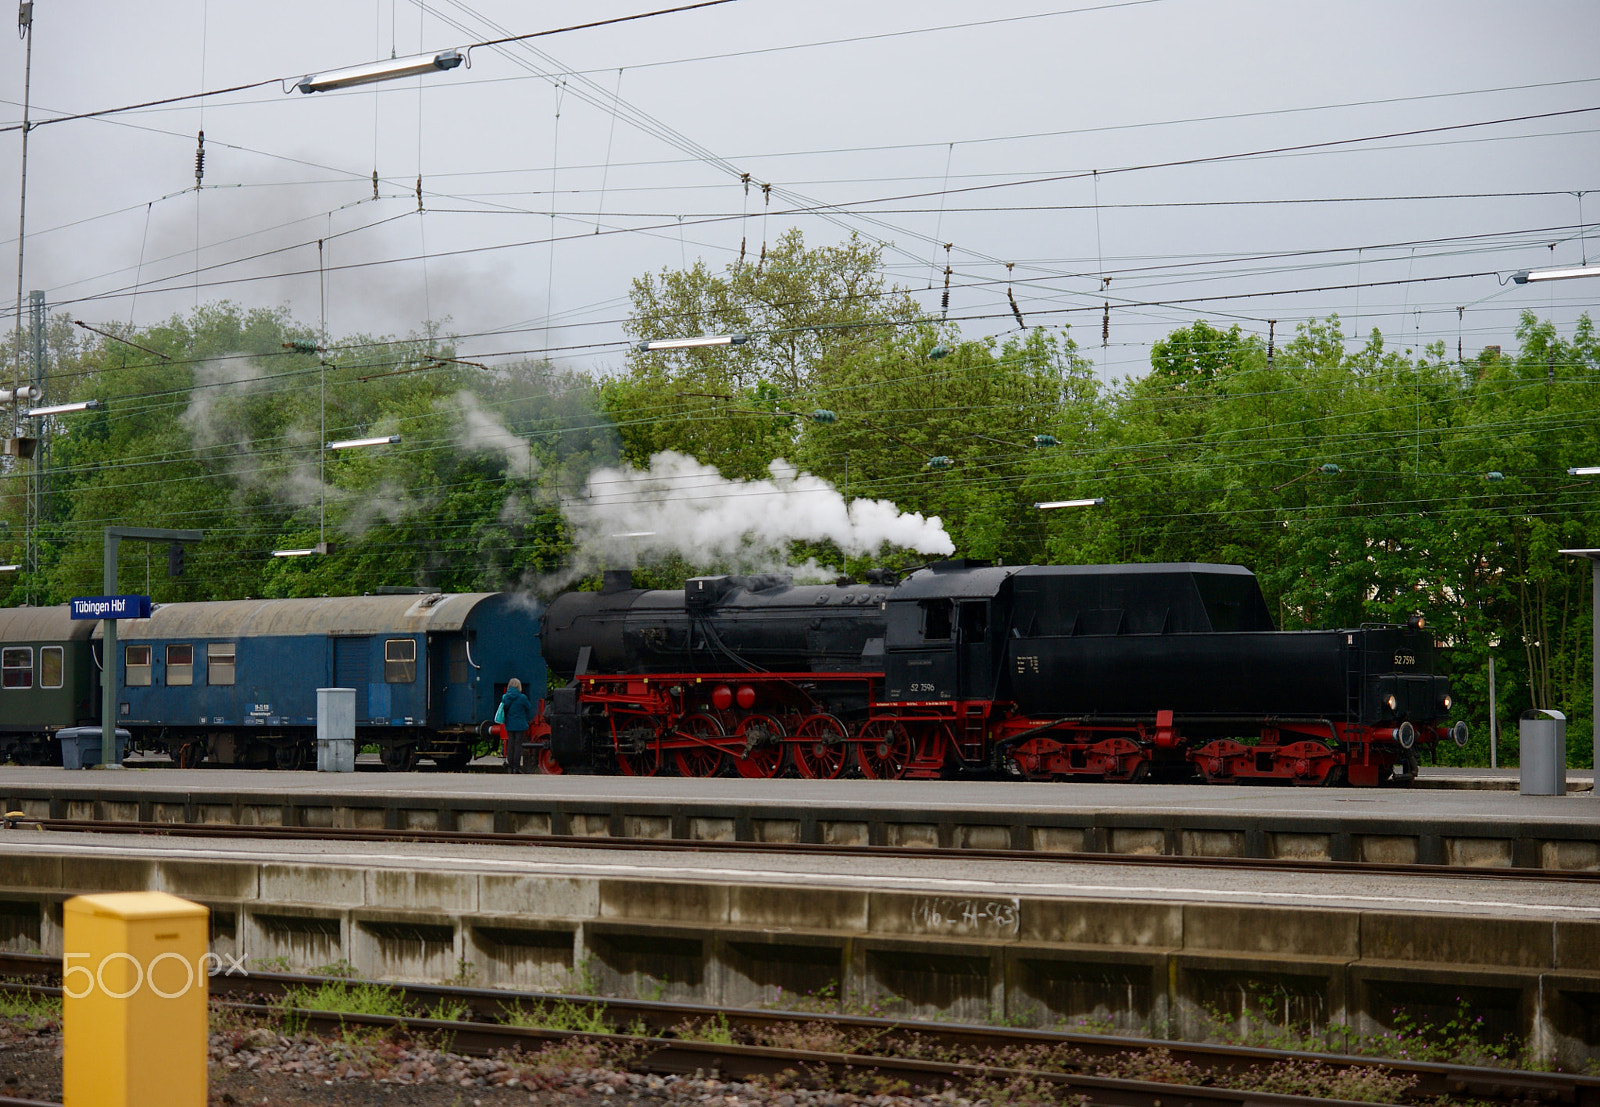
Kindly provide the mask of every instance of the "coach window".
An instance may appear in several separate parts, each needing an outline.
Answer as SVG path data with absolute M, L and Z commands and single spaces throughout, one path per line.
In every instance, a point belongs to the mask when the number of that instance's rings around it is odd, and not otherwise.
M 58 646 L 41 647 L 40 654 L 40 687 L 48 689 L 60 689 L 64 682 L 64 655 L 63 648 Z
M 207 685 L 235 685 L 235 643 L 207 643 Z
M 125 650 L 125 685 L 130 686 L 150 686 L 152 679 L 152 648 L 148 645 L 126 645 Z
M 187 686 L 193 684 L 193 647 L 189 644 L 167 644 L 166 649 L 166 683 L 170 686 Z
M 385 641 L 385 663 L 384 668 L 386 683 L 410 683 L 416 679 L 416 640 L 408 639 L 390 639 Z
M 7 648 L 0 652 L 0 681 L 5 689 L 25 689 L 33 687 L 33 652 L 31 646 Z
M 952 629 L 952 601 L 947 599 L 922 601 L 923 615 L 923 639 L 929 641 L 938 640 L 942 641 L 951 639 Z

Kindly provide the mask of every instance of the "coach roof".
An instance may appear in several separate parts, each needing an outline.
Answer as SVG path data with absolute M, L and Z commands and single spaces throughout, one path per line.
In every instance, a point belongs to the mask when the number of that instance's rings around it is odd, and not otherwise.
M 122 639 L 219 638 L 310 635 L 355 635 L 389 633 L 408 634 L 459 631 L 479 606 L 497 598 L 512 599 L 501 593 L 438 594 L 422 595 L 263 599 L 165 604 L 156 608 L 149 619 L 119 620 L 118 635 Z

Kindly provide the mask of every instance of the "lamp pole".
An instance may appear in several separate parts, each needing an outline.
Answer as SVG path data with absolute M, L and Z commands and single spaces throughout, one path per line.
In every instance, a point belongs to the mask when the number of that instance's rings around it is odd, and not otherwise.
M 1593 607 L 1593 706 L 1592 710 L 1593 748 L 1596 784 L 1600 786 L 1600 549 L 1564 549 L 1559 551 L 1562 555 L 1587 559 L 1591 563 L 1592 573 Z
M 21 129 L 20 187 L 15 340 L 14 388 L 20 388 L 22 381 L 22 337 L 26 192 L 28 140 L 30 129 L 32 19 L 34 6 L 32 0 L 21 0 L 19 7 L 19 31 L 25 42 L 24 102 Z

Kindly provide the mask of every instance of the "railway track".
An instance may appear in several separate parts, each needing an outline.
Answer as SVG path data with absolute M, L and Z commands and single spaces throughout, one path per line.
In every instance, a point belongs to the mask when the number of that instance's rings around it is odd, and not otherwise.
M 575 835 L 550 835 L 453 831 L 62 819 L 6 816 L 4 824 L 7 829 L 212 838 L 488 845 L 666 852 L 720 853 L 926 859 L 934 855 L 967 861 L 1043 862 L 1223 870 L 1481 879 L 1590 884 L 1600 883 L 1600 871 L 1505 867 L 1382 863 L 1361 861 L 1023 850 L 698 840 Z
M 575 1038 L 643 1042 L 648 1052 L 636 1068 L 659 1074 L 717 1073 L 722 1079 L 739 1080 L 798 1072 L 841 1082 L 862 1073 L 922 1090 L 941 1090 L 945 1085 L 1024 1078 L 1088 1097 L 1090 1103 L 1137 1107 L 1286 1106 L 1345 1102 L 1217 1085 L 1277 1066 L 1314 1061 L 1332 1071 L 1376 1070 L 1408 1079 L 1412 1086 L 1402 1102 L 1475 1103 L 1524 1107 L 1540 1104 L 1600 1107 L 1600 1077 L 1236 1046 L 773 1010 L 731 1009 L 662 1002 L 543 994 L 441 985 L 387 984 L 418 1015 L 388 1016 L 320 1011 L 284 1006 L 284 996 L 331 982 L 329 977 L 252 972 L 248 975 L 212 977 L 211 999 L 224 1009 L 255 1018 L 288 1018 L 321 1032 L 356 1026 L 448 1036 L 453 1052 L 481 1055 Z M 44 955 L 0 954 L 0 989 L 59 996 L 59 961 Z M 1094 1075 L 1140 1053 L 1164 1057 L 1200 1076 L 1202 1083 L 1178 1084 Z M 539 1005 L 562 1005 L 583 1024 L 627 1029 L 605 1034 L 550 1027 L 508 1025 L 515 1012 Z M 838 1043 L 837 1050 L 766 1045 L 791 1027 L 817 1027 L 812 1037 Z M 446 1007 L 463 1015 L 447 1021 L 423 1016 Z M 694 1028 L 709 1025 L 719 1030 L 715 1041 L 696 1037 Z

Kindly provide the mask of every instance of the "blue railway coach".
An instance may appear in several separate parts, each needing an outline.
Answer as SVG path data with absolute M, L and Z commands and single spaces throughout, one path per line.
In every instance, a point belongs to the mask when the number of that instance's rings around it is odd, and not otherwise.
M 165 749 L 180 764 L 268 765 L 297 769 L 314 764 L 317 688 L 344 687 L 356 690 L 357 745 L 377 744 L 388 768 L 407 770 L 426 757 L 442 768 L 463 768 L 509 679 L 518 676 L 529 689 L 545 688 L 545 666 L 539 651 L 538 608 L 526 598 L 504 593 L 433 594 L 162 604 L 147 619 L 121 621 L 117 633 L 118 720 L 141 749 Z

